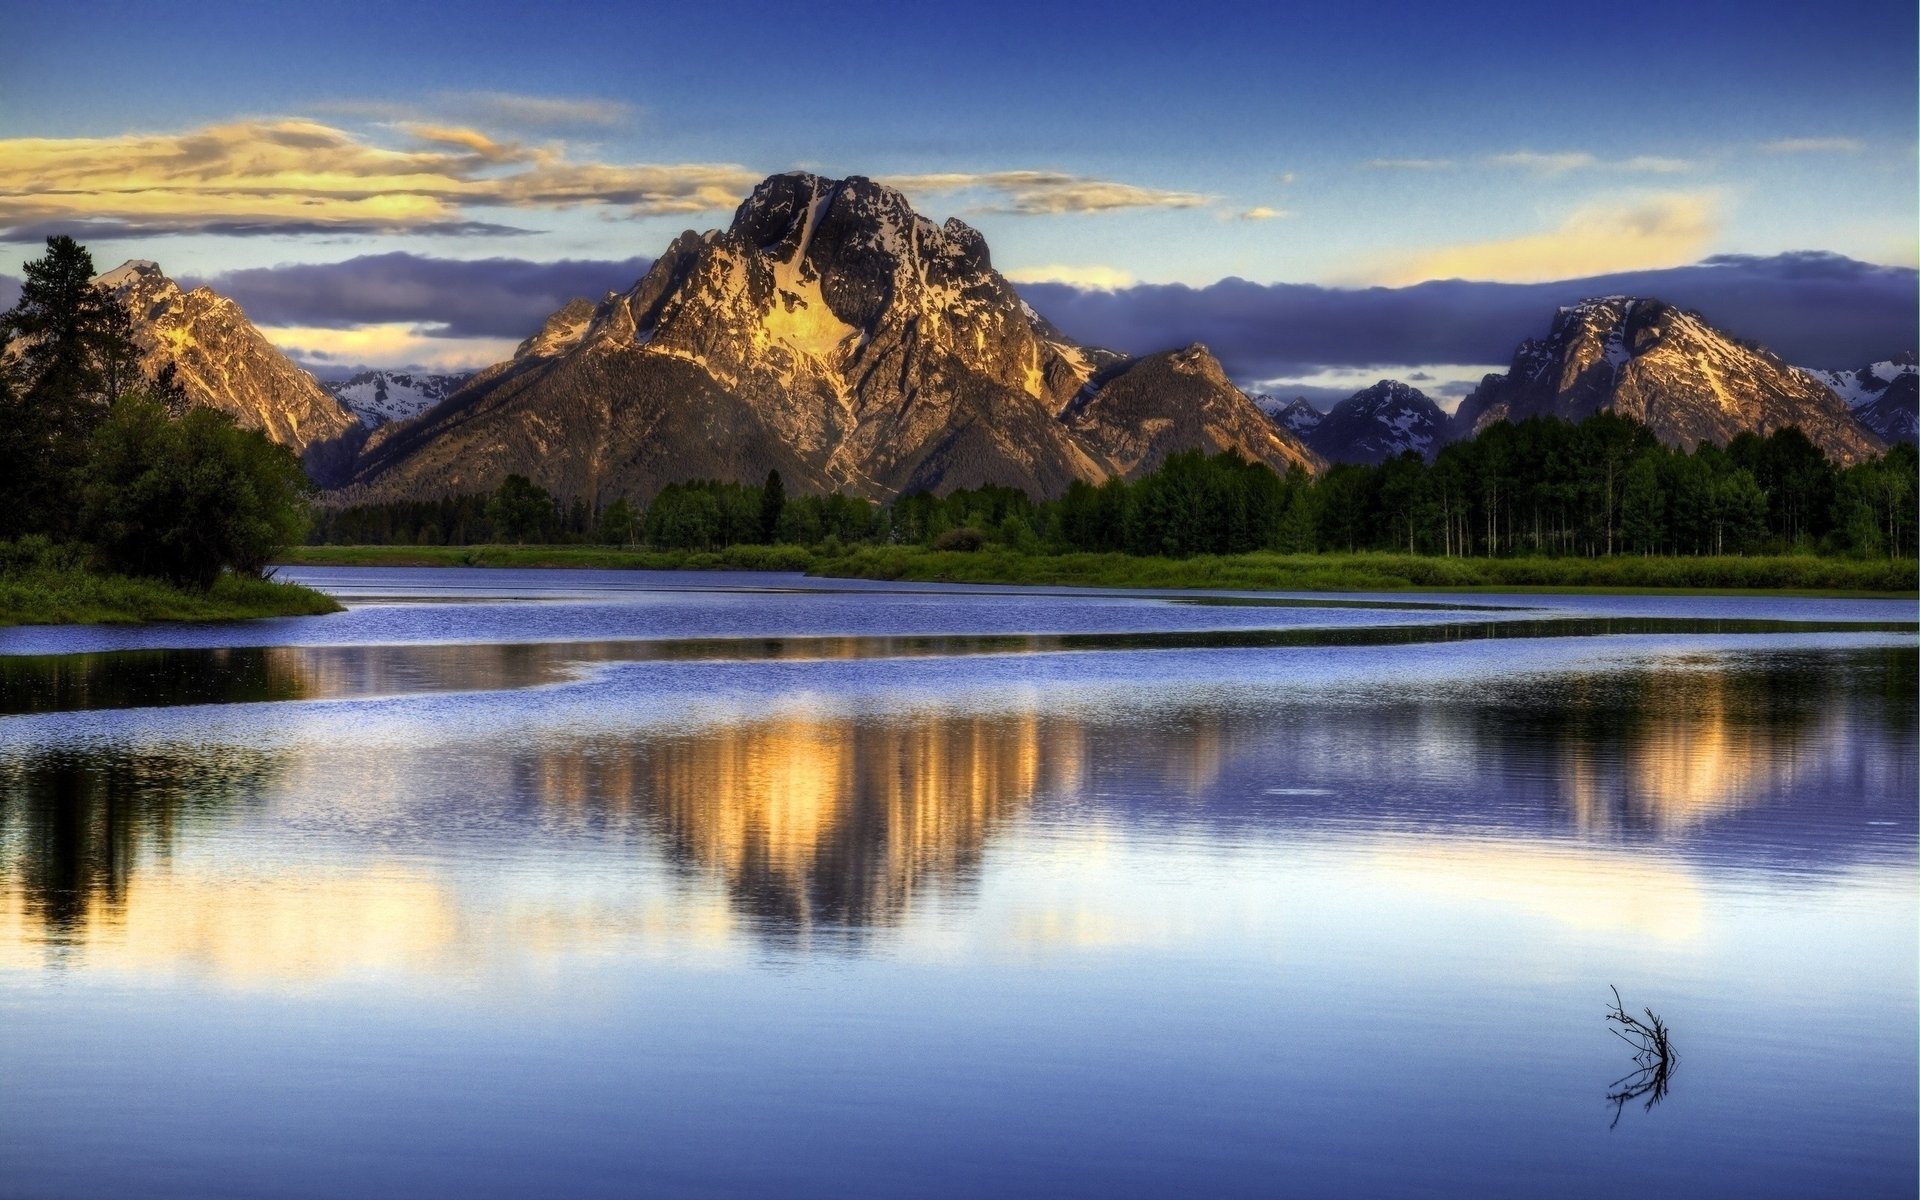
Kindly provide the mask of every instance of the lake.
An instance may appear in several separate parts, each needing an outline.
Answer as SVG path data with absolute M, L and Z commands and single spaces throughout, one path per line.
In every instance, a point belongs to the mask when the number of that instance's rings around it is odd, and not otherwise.
M 345 614 L 232 625 L 0 629 L 0 1196 L 1913 1196 L 1920 1167 L 1920 927 L 1915 604 L 1906 601 L 1757 597 L 1206 595 L 835 582 L 781 575 L 314 568 L 286 573 L 342 597 Z M 1605 1021 L 1614 989 L 1670 1025 L 1678 1059 L 1656 1093 Z

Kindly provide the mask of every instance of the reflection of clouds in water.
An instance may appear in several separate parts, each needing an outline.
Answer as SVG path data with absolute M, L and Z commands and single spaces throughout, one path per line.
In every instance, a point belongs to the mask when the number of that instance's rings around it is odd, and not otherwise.
M 1379 876 L 1380 885 L 1440 901 L 1512 909 L 1575 929 L 1630 933 L 1668 942 L 1688 942 L 1704 932 L 1706 906 L 1701 885 L 1693 870 L 1673 862 L 1628 852 L 1520 842 L 1471 841 L 1436 845 L 1388 845 L 1372 857 L 1365 869 Z
M 33 970 L 49 963 L 112 972 L 203 977 L 242 988 L 302 986 L 370 976 L 463 979 L 575 954 L 605 951 L 643 952 L 650 942 L 724 950 L 731 944 L 734 924 L 726 905 L 637 895 L 629 897 L 509 896 L 482 906 L 430 873 L 390 861 L 358 869 L 293 867 L 260 879 L 217 872 L 156 870 L 144 872 L 113 900 L 93 897 L 77 937 L 55 946 L 22 891 L 0 889 L 0 970 Z

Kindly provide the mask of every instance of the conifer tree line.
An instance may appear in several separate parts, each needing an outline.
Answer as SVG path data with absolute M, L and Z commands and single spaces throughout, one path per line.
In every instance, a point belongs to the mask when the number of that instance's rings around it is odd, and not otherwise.
M 238 429 L 229 415 L 187 401 L 167 368 L 157 379 L 144 375 L 127 310 L 113 295 L 91 283 L 97 271 L 88 251 L 68 236 L 48 238 L 44 256 L 26 264 L 19 302 L 0 317 L 0 535 L 9 562 L 79 558 L 100 569 L 207 589 L 227 570 L 260 574 L 276 552 L 305 536 L 311 487 L 295 454 L 257 431 Z
M 1137 480 L 1074 484 L 1058 499 L 1043 500 L 1006 486 L 911 494 L 884 505 L 842 494 L 789 497 L 776 471 L 761 485 L 702 480 L 668 485 L 642 506 L 622 497 L 593 513 L 578 499 L 564 504 L 522 476 L 510 476 L 494 494 L 321 511 L 313 540 L 345 544 L 597 543 L 705 551 L 743 544 L 908 544 L 960 551 L 998 544 L 1030 552 L 1116 552 L 1177 557 L 1267 550 L 1291 553 L 1378 551 L 1447 556 L 1734 555 L 1793 552 L 1909 557 L 1916 553 L 1916 457 L 1912 445 L 1897 445 L 1880 459 L 1839 468 L 1796 428 L 1737 436 L 1727 448 L 1705 443 L 1691 452 L 1662 446 L 1643 423 L 1604 412 L 1576 424 L 1549 418 L 1493 425 L 1474 439 L 1445 446 L 1430 463 L 1411 452 L 1376 466 L 1336 465 L 1317 478 L 1297 469 L 1283 475 L 1229 453 L 1181 452 Z

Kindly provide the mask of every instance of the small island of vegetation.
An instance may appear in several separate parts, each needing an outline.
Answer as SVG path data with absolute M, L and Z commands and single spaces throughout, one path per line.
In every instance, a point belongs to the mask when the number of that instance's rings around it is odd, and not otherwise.
M 86 249 L 67 237 L 54 237 L 41 258 L 27 264 L 20 299 L 0 320 L 0 625 L 155 620 L 210 620 L 332 612 L 340 606 L 318 591 L 271 579 L 270 562 L 306 533 L 311 487 L 294 452 L 214 409 L 188 403 L 168 372 L 153 380 L 143 375 L 124 307 L 92 282 L 95 267 Z

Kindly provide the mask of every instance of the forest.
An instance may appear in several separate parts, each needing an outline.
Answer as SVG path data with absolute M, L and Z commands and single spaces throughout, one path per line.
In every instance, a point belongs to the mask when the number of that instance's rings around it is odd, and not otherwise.
M 1337 464 L 1316 478 L 1296 469 L 1284 476 L 1231 454 L 1175 453 L 1140 479 L 1074 484 L 1058 499 L 1038 499 L 1013 488 L 981 487 L 938 496 L 921 491 L 883 505 L 847 495 L 788 496 L 776 472 L 760 484 L 705 480 L 669 485 L 642 505 L 621 497 L 594 513 L 583 501 L 562 502 L 521 476 L 511 476 L 491 495 L 319 510 L 310 542 L 372 545 L 591 544 L 699 551 L 754 544 L 821 545 L 900 544 L 959 551 L 1000 544 L 1033 553 L 1108 552 L 1176 558 L 1267 551 L 1295 554 L 1377 551 L 1440 557 L 1728 556 L 1801 553 L 1908 559 L 1916 554 L 1916 454 L 1907 443 L 1870 462 L 1838 467 L 1794 427 L 1685 451 L 1661 445 L 1645 425 L 1604 411 L 1576 424 L 1547 418 L 1493 426 L 1476 438 L 1444 447 L 1430 463 L 1412 452 L 1374 467 Z

